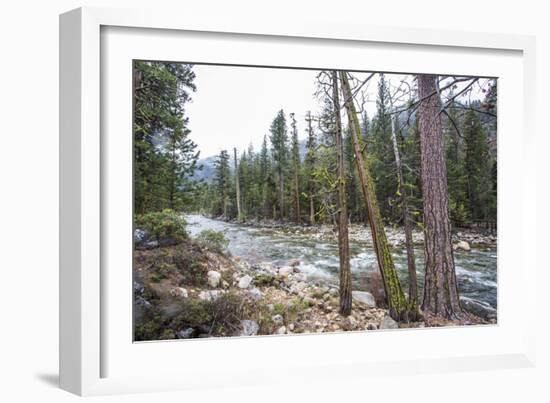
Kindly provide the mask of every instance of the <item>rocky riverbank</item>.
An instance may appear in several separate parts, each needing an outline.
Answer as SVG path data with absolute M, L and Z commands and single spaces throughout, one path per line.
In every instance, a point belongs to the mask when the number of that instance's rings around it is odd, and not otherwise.
M 145 340 L 229 336 L 239 336 L 369 330 L 398 328 L 398 324 L 388 317 L 385 309 L 376 307 L 375 299 L 370 293 L 357 291 L 353 292 L 353 314 L 347 317 L 338 314 L 338 290 L 333 286 L 316 282 L 308 282 L 306 277 L 300 270 L 298 261 L 289 262 L 288 266 L 276 267 L 268 262 L 252 266 L 238 258 L 207 249 L 192 241 L 178 245 L 146 250 L 136 250 L 134 257 L 134 318 L 136 327 L 135 340 Z M 415 326 L 424 326 L 420 322 Z
M 321 240 L 335 241 L 337 237 L 334 226 L 325 224 L 311 225 L 300 225 L 292 223 L 269 220 L 255 221 L 257 220 L 250 220 L 239 224 L 243 225 L 261 228 L 269 228 L 275 231 L 280 231 L 284 233 L 301 234 L 306 235 L 314 239 Z M 472 248 L 496 248 L 497 240 L 496 234 L 484 230 L 466 229 L 454 230 L 452 236 L 454 250 L 468 251 Z M 353 223 L 349 225 L 349 237 L 350 241 L 373 244 L 370 230 L 367 225 Z M 405 235 L 402 227 L 386 226 L 385 229 L 389 243 L 394 247 L 404 247 L 405 243 Z M 413 232 L 413 242 L 415 246 L 422 246 L 424 241 L 424 233 L 416 228 Z M 231 223 L 238 223 L 232 219 Z

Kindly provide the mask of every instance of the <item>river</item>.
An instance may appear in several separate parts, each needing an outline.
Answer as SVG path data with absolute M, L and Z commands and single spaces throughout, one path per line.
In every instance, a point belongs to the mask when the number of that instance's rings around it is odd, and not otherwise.
M 310 234 L 277 229 L 251 226 L 232 223 L 212 219 L 199 215 L 187 215 L 188 230 L 193 237 L 203 230 L 223 231 L 229 242 L 228 249 L 232 254 L 241 258 L 251 264 L 269 261 L 279 266 L 285 265 L 289 260 L 298 259 L 301 263 L 299 267 L 311 280 L 323 280 L 330 283 L 337 284 L 339 263 L 337 242 L 312 238 Z M 469 252 L 458 251 L 454 253 L 457 278 L 460 295 L 497 307 L 497 257 L 496 248 L 485 248 L 481 249 L 473 249 Z M 377 269 L 376 257 L 371 244 L 365 242 L 350 241 L 351 267 L 354 289 L 361 290 L 366 289 L 366 274 Z M 393 255 L 394 261 L 404 288 L 407 289 L 407 270 L 406 253 L 404 247 L 394 248 Z M 424 261 L 424 253 L 422 248 L 417 248 L 416 253 L 419 287 L 422 291 Z

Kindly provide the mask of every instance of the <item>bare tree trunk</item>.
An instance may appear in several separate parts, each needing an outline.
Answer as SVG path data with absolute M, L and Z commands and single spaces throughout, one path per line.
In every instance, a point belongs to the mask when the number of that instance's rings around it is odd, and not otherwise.
M 437 85 L 437 76 L 431 75 L 417 75 L 419 97 L 422 101 L 420 107 L 421 177 L 422 183 L 424 218 L 425 256 L 425 276 L 424 295 L 422 310 L 427 313 L 453 320 L 462 314 L 457 285 L 451 237 L 451 230 L 448 207 L 448 195 L 446 171 L 446 163 L 444 153 L 444 144 L 440 114 L 442 106 Z
M 355 107 L 353 101 L 353 97 L 347 76 L 345 72 L 340 72 L 343 94 L 349 122 L 349 126 L 352 137 L 354 153 L 363 196 L 367 208 L 370 227 L 375 251 L 377 256 L 378 264 L 382 278 L 387 299 L 390 316 L 396 320 L 408 320 L 408 309 L 407 302 L 400 283 L 393 261 L 376 197 L 374 185 L 367 162 L 364 160 L 362 152 L 362 141 L 360 135 L 360 127 Z
M 282 171 L 282 168 L 279 168 L 279 182 L 280 190 L 279 199 L 280 219 L 284 221 L 284 175 Z
M 335 121 L 336 125 L 335 132 L 335 139 L 337 159 L 337 209 L 338 231 L 338 237 L 340 268 L 340 289 L 339 293 L 340 299 L 340 313 L 346 316 L 351 313 L 352 305 L 352 298 L 351 277 L 349 247 L 348 222 L 346 188 L 346 178 L 344 160 L 344 152 L 342 136 L 342 127 L 340 109 L 338 86 L 338 76 L 336 71 L 332 71 L 333 100 L 335 113 Z
M 307 179 L 310 183 L 308 184 L 309 188 L 309 196 L 310 220 L 310 224 L 314 224 L 315 222 L 315 217 L 314 196 L 312 181 L 311 177 Z M 309 110 L 307 114 L 308 132 L 309 136 L 312 136 L 311 113 Z M 310 150 L 307 151 L 310 152 Z
M 300 199 L 299 188 L 299 177 L 298 172 L 299 166 L 298 166 L 296 167 L 295 168 L 294 178 L 295 186 L 295 219 L 296 223 L 300 223 L 300 215 L 301 217 L 300 208 L 300 202 L 299 197 Z
M 398 192 L 401 199 L 402 215 L 405 234 L 405 242 L 407 254 L 407 262 L 409 282 L 409 305 L 410 309 L 409 316 L 409 320 L 417 320 L 419 317 L 418 301 L 417 280 L 414 246 L 412 236 L 412 224 L 409 211 L 407 190 L 405 185 L 402 166 L 398 144 L 397 140 L 396 125 L 397 116 L 392 117 L 391 131 L 394 155 L 397 169 L 398 187 Z M 393 108 L 393 102 L 390 94 L 390 104 L 392 110 Z
M 239 176 L 237 158 L 237 151 L 235 147 L 234 149 L 234 163 L 235 175 L 236 193 L 236 197 L 237 209 L 238 213 L 237 216 L 237 220 L 240 221 L 242 220 L 241 204 L 240 197 L 240 193 Z

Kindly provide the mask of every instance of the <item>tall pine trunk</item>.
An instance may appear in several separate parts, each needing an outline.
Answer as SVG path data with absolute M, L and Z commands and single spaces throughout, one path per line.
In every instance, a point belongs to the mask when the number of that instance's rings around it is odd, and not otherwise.
M 336 71 L 332 71 L 332 80 L 333 98 L 335 118 L 335 141 L 337 160 L 337 201 L 336 205 L 337 209 L 338 240 L 340 268 L 340 287 L 339 291 L 340 303 L 340 313 L 347 316 L 351 313 L 352 305 L 352 298 L 351 277 L 349 247 L 348 222 L 346 188 L 346 177 L 344 161 L 344 152 L 342 134 L 342 128 L 339 97 L 338 82 L 338 76 Z
M 234 159 L 235 179 L 236 193 L 237 215 L 237 220 L 240 221 L 242 220 L 241 204 L 240 195 L 239 174 L 238 170 L 237 155 L 237 151 L 235 147 L 234 150 Z
M 459 299 L 452 246 L 448 202 L 448 194 L 443 135 L 440 114 L 442 106 L 438 90 L 437 76 L 431 75 L 418 75 L 417 79 L 418 83 L 418 95 L 421 100 L 420 111 L 421 178 L 422 184 L 424 219 L 425 255 L 425 274 L 424 297 L 422 307 L 424 313 L 451 319 L 459 317 L 462 312 Z
M 342 84 L 342 90 L 349 122 L 349 126 L 352 137 L 354 154 L 363 197 L 367 208 L 370 228 L 372 233 L 373 245 L 377 256 L 378 264 L 382 278 L 387 299 L 390 316 L 396 320 L 408 320 L 408 305 L 404 294 L 394 265 L 386 235 L 379 207 L 377 202 L 374 185 L 367 162 L 364 160 L 362 152 L 362 141 L 360 137 L 360 127 L 355 107 L 353 101 L 353 97 L 347 76 L 345 72 L 340 72 Z

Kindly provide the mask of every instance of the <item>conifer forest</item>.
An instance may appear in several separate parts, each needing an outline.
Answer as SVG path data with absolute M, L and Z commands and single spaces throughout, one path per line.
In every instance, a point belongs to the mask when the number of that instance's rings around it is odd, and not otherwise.
M 382 330 L 497 323 L 497 78 L 442 75 L 207 65 L 170 62 L 134 61 L 133 75 L 134 233 L 133 269 L 134 337 L 136 341 L 261 335 Z

